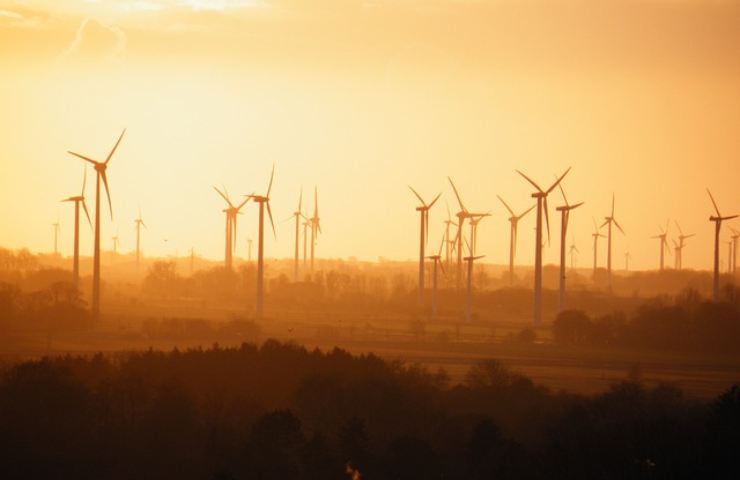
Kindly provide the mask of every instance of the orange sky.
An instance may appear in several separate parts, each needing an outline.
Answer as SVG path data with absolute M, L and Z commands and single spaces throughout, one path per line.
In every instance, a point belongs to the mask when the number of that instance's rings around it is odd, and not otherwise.
M 615 264 L 622 266 L 624 250 L 630 248 L 636 268 L 649 268 L 657 265 L 657 242 L 649 238 L 668 217 L 680 220 L 685 231 L 698 232 L 684 252 L 685 267 L 709 268 L 712 234 L 705 186 L 710 186 L 725 214 L 740 213 L 738 189 L 740 137 L 740 3 L 696 1 L 411 0 L 377 1 L 327 0 L 174 0 L 110 1 L 0 1 L 0 246 L 51 250 L 52 222 L 61 214 L 63 252 L 71 252 L 72 207 L 57 200 L 78 193 L 82 166 L 66 149 L 103 158 L 124 126 L 130 129 L 109 169 L 115 219 L 103 223 L 104 248 L 118 229 L 123 250 L 132 249 L 136 208 L 141 204 L 148 227 L 143 244 L 148 254 L 183 254 L 190 248 L 215 259 L 223 256 L 223 205 L 210 186 L 223 183 L 234 196 L 264 190 L 273 161 L 277 165 L 273 201 L 279 240 L 267 239 L 268 256 L 291 256 L 293 238 L 291 223 L 279 223 L 293 212 L 301 184 L 306 191 L 319 184 L 323 232 L 318 247 L 319 256 L 404 259 L 416 257 L 417 215 L 407 183 L 428 197 L 439 192 L 455 207 L 445 176 L 453 176 L 469 209 L 493 212 L 479 227 L 479 249 L 491 262 L 506 263 L 509 227 L 497 193 L 519 210 L 530 206 L 530 187 L 513 172 L 518 167 L 544 183 L 570 165 L 574 169 L 564 184 L 571 200 L 587 202 L 571 216 L 571 231 L 581 252 L 580 267 L 591 264 L 591 216 L 601 219 L 607 212 L 612 190 L 617 194 L 617 217 L 629 235 L 616 237 Z M 246 236 L 255 236 L 256 208 L 249 204 L 239 222 L 239 255 L 246 256 Z M 531 264 L 533 253 L 532 216 L 520 226 L 519 260 Z M 438 245 L 445 208 L 432 209 L 432 244 Z M 91 234 L 83 232 L 82 253 L 90 253 Z M 557 261 L 555 240 L 544 260 Z M 560 231 L 551 211 L 553 239 Z

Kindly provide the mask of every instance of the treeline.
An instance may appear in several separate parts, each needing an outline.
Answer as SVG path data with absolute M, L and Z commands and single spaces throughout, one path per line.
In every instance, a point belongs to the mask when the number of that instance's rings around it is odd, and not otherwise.
M 380 479 L 601 478 L 726 478 L 737 470 L 740 445 L 740 389 L 736 385 L 709 405 L 690 401 L 674 388 L 663 386 L 648 388 L 634 380 L 618 384 L 602 395 L 587 397 L 552 393 L 492 360 L 472 368 L 463 385 L 451 385 L 445 374 L 383 361 L 374 355 L 352 356 L 341 350 L 322 352 L 268 340 L 262 345 L 244 344 L 239 348 L 133 353 L 124 357 L 64 357 L 21 363 L 6 369 L 0 378 L 0 458 L 4 478 L 84 478 L 342 479 L 351 478 Z
M 560 313 L 552 325 L 553 337 L 556 343 L 573 345 L 609 346 L 714 353 L 736 353 L 740 340 L 740 301 L 733 291 L 726 295 L 732 301 L 714 302 L 702 299 L 695 291 L 689 290 L 672 301 L 659 297 L 643 303 L 629 316 L 619 312 L 593 317 L 579 310 L 569 310 Z

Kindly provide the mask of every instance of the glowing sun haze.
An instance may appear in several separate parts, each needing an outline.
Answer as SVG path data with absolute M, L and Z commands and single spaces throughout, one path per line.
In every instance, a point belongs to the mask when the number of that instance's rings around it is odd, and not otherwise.
M 134 248 L 134 220 L 139 204 L 149 229 L 144 232 L 144 251 L 151 255 L 184 255 L 189 248 L 214 259 L 223 257 L 223 203 L 211 186 L 223 184 L 233 197 L 265 190 L 273 161 L 277 172 L 272 196 L 278 239 L 267 238 L 267 256 L 290 257 L 293 243 L 292 223 L 282 223 L 295 208 L 302 185 L 305 207 L 312 208 L 311 190 L 318 184 L 323 233 L 318 244 L 319 257 L 414 259 L 418 232 L 416 202 L 405 185 L 411 184 L 426 198 L 444 192 L 443 200 L 431 212 L 430 248 L 440 242 L 446 199 L 454 213 L 457 207 L 445 177 L 453 177 L 469 210 L 493 212 L 479 227 L 479 250 L 489 262 L 507 263 L 509 217 L 495 196 L 500 193 L 517 211 L 531 206 L 531 187 L 513 171 L 518 168 L 544 184 L 571 165 L 573 170 L 563 183 L 570 200 L 587 202 L 571 215 L 571 231 L 581 252 L 579 266 L 591 265 L 591 216 L 602 222 L 614 190 L 617 197 L 616 216 L 628 236 L 616 235 L 615 264 L 622 267 L 624 250 L 630 249 L 636 269 L 657 267 L 659 225 L 676 218 L 687 232 L 697 232 L 684 251 L 684 266 L 709 269 L 713 233 L 706 187 L 710 186 L 724 214 L 740 213 L 738 186 L 740 134 L 740 6 L 739 2 L 663 1 L 278 0 L 0 1 L 0 246 L 51 251 L 53 222 L 61 216 L 63 253 L 71 253 L 73 211 L 58 200 L 79 193 L 83 162 L 67 154 L 67 149 L 103 159 L 124 127 L 129 129 L 108 170 L 115 218 L 103 221 L 103 248 L 111 249 L 110 237 L 119 231 L 123 251 Z M 249 203 L 239 221 L 238 256 L 246 256 L 247 236 L 255 237 L 256 208 Z M 518 260 L 533 262 L 532 215 L 520 226 Z M 559 194 L 550 197 L 553 245 L 545 250 L 545 262 L 556 262 L 559 224 L 553 207 L 562 203 Z M 83 230 L 82 254 L 91 254 L 92 234 Z M 89 171 L 88 206 L 93 209 L 94 176 Z

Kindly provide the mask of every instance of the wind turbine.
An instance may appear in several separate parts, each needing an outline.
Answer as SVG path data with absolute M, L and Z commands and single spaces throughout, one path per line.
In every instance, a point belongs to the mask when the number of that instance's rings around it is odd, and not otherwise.
M 310 250 L 311 256 L 311 262 L 310 264 L 312 273 L 314 270 L 314 259 L 316 240 L 321 231 L 320 219 L 319 215 L 318 204 L 317 187 L 315 187 L 314 198 L 314 212 L 313 216 L 309 219 L 311 223 L 311 246 Z
M 68 153 L 92 164 L 96 171 L 96 195 L 94 244 L 93 273 L 92 303 L 91 307 L 93 320 L 99 319 L 100 309 L 100 187 L 101 179 L 104 185 L 108 201 L 111 218 L 113 218 L 111 201 L 107 178 L 107 168 L 110 161 L 121 141 L 127 129 L 124 129 L 116 143 L 104 161 L 100 162 L 74 152 L 68 151 Z
M 624 236 L 625 233 L 621 227 L 618 223 L 614 216 L 615 201 L 615 197 L 614 192 L 612 198 L 612 203 L 611 212 L 610 216 L 605 217 L 605 222 L 600 226 L 602 227 L 608 224 L 607 245 L 607 268 L 609 287 L 611 291 L 612 285 L 611 264 L 612 254 L 612 224 L 616 225 L 617 227 Z
M 467 264 L 467 279 L 466 298 L 466 302 L 465 317 L 467 322 L 471 322 L 472 312 L 472 285 L 473 269 L 474 261 L 485 257 L 483 256 L 485 255 L 475 256 L 472 254 L 472 250 L 469 244 L 466 239 L 466 243 L 471 254 L 464 258 Z
M 62 202 L 74 202 L 75 213 L 74 236 L 73 259 L 73 280 L 76 287 L 79 283 L 79 228 L 80 206 L 81 204 L 88 220 L 88 224 L 92 227 L 92 225 L 87 207 L 85 202 L 86 174 L 87 168 L 85 164 L 83 172 L 83 182 L 80 195 L 68 197 L 67 199 L 62 200 Z
M 276 237 L 276 234 L 270 206 L 270 194 L 274 177 L 274 164 L 273 166 L 267 191 L 264 196 L 256 195 L 253 194 L 249 196 L 254 202 L 259 204 L 259 218 L 258 241 L 257 283 L 256 314 L 257 319 L 261 319 L 263 315 L 264 287 L 264 211 L 266 206 L 274 236 Z
M 600 228 L 597 224 L 595 219 L 592 217 L 594 228 L 594 232 L 592 233 L 593 241 L 593 272 L 595 276 L 598 264 L 597 259 L 598 261 L 598 238 L 606 238 L 606 236 L 600 233 Z
M 490 213 L 486 213 L 484 214 L 472 214 L 470 217 L 470 242 L 472 250 L 472 254 L 474 254 L 477 248 L 477 228 L 479 223 L 486 217 L 490 216 Z
M 299 196 L 299 201 L 297 209 L 291 216 L 295 217 L 295 241 L 294 264 L 294 281 L 297 282 L 298 280 L 299 262 L 299 253 L 300 231 L 300 224 L 301 218 L 305 218 L 302 212 L 302 187 Z
M 428 256 L 427 259 L 433 260 L 432 281 L 432 303 L 431 316 L 432 320 L 436 320 L 438 311 L 438 302 L 437 298 L 438 294 L 438 268 L 442 270 L 443 274 L 446 274 L 443 263 L 441 260 L 442 249 L 446 242 L 446 232 L 442 239 L 437 255 Z
M 472 218 L 486 214 L 475 213 L 471 213 L 465 207 L 455 186 L 451 178 L 448 176 L 448 180 L 454 192 L 460 207 L 460 211 L 456 213 L 458 220 L 458 231 L 455 239 L 456 243 L 457 255 L 456 285 L 458 290 L 460 289 L 462 278 L 463 245 L 463 228 L 465 219 Z
M 659 239 L 660 247 L 660 255 L 659 270 L 662 272 L 664 269 L 664 265 L 665 247 L 669 247 L 667 240 L 668 231 L 669 223 L 669 219 L 666 224 L 666 228 L 664 230 L 661 225 L 659 227 L 661 234 L 650 237 L 653 239 Z M 670 248 L 669 251 L 670 254 Z
M 425 249 L 428 238 L 429 215 L 429 211 L 439 198 L 441 193 L 437 195 L 431 203 L 427 205 L 421 196 L 409 185 L 409 188 L 412 192 L 420 201 L 421 205 L 416 207 L 416 211 L 420 212 L 420 233 L 419 256 L 418 302 L 420 306 L 423 306 L 424 300 L 424 284 L 425 278 L 424 274 L 425 258 Z
M 509 271 L 510 283 L 513 283 L 514 273 L 514 264 L 517 245 L 517 236 L 518 222 L 527 214 L 534 209 L 536 205 L 532 205 L 529 209 L 517 216 L 509 205 L 504 201 L 503 197 L 496 195 L 511 215 L 508 220 L 510 223 L 510 241 L 509 264 Z
M 727 216 L 723 217 L 720 212 L 716 203 L 709 189 L 707 187 L 707 191 L 714 207 L 717 215 L 710 216 L 709 220 L 715 223 L 714 259 L 713 282 L 713 300 L 718 302 L 719 296 L 719 240 L 722 222 L 736 218 L 738 215 Z
M 559 311 L 562 312 L 565 308 L 566 268 L 565 270 L 566 252 L 566 242 L 568 225 L 570 212 L 584 203 L 584 201 L 573 205 L 569 204 L 561 184 L 557 183 L 566 205 L 555 207 L 561 214 L 560 254 L 560 271 L 559 294 Z
M 239 205 L 235 206 L 231 201 L 226 189 L 220 190 L 214 186 L 214 190 L 225 200 L 228 206 L 223 210 L 226 219 L 225 236 L 225 259 L 224 263 L 227 270 L 231 270 L 233 263 L 233 251 L 235 250 L 237 234 L 237 215 L 241 214 L 240 211 L 249 200 L 251 196 L 247 196 Z
M 446 201 L 447 214 L 448 214 L 447 220 L 444 221 L 445 227 L 445 251 L 446 255 L 445 260 L 449 268 L 451 252 L 450 246 L 455 243 L 454 239 L 450 241 L 450 226 L 459 226 L 452 220 L 449 205 Z
M 58 215 L 57 221 L 50 225 L 53 227 L 54 235 L 54 255 L 58 255 L 59 251 L 58 250 L 58 239 L 60 228 L 60 224 L 59 217 Z
M 136 227 L 136 267 L 138 271 L 138 267 L 139 268 L 141 252 L 140 247 L 140 239 L 141 227 L 147 228 L 142 218 L 140 207 L 139 212 L 138 218 L 134 220 Z
M 632 257 L 629 251 L 628 251 L 626 252 L 625 253 L 625 271 L 629 272 L 629 261 Z
M 548 242 L 550 237 L 549 220 L 549 216 L 547 204 L 547 197 L 560 183 L 570 170 L 570 166 L 545 192 L 532 180 L 520 171 L 516 170 L 519 174 L 538 190 L 530 195 L 537 200 L 537 212 L 536 223 L 534 289 L 534 325 L 540 325 L 542 321 L 542 307 L 541 303 L 542 293 L 542 219 L 543 205 L 547 225 L 548 235 Z
M 115 236 L 112 237 L 113 254 L 117 254 L 118 252 L 119 240 L 118 231 Z
M 573 237 L 572 239 L 572 243 L 569 248 L 570 262 L 570 268 L 573 269 L 575 268 L 575 254 L 580 254 L 580 253 L 575 243 L 575 239 Z
M 679 231 L 678 242 L 674 240 L 675 260 L 675 266 L 676 270 L 682 270 L 682 259 L 683 249 L 685 246 L 685 240 L 694 236 L 694 233 L 686 235 L 683 233 L 679 223 L 674 220 L 675 223 Z
M 730 237 L 732 242 L 732 262 L 731 273 L 734 274 L 737 272 L 737 256 L 738 242 L 740 239 L 740 231 L 730 227 L 730 229 L 734 234 Z

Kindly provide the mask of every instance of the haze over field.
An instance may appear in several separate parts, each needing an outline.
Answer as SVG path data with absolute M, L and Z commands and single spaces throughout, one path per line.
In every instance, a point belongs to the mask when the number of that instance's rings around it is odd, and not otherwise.
M 591 215 L 601 220 L 608 212 L 612 190 L 617 194 L 617 214 L 628 236 L 615 236 L 615 263 L 621 267 L 625 249 L 632 251 L 632 268 L 656 268 L 657 244 L 649 238 L 667 218 L 678 219 L 685 230 L 698 233 L 684 252 L 684 268 L 711 269 L 712 245 L 711 207 L 704 189 L 708 185 L 726 213 L 736 213 L 740 115 L 740 12 L 739 2 L 669 1 L 598 2 L 506 1 L 301 1 L 297 0 L 209 1 L 0 1 L 0 218 L 0 246 L 51 251 L 51 224 L 61 215 L 61 252 L 71 254 L 71 209 L 57 201 L 77 192 L 82 166 L 67 149 L 104 157 L 124 126 L 129 130 L 110 168 L 115 222 L 103 222 L 103 248 L 118 230 L 124 252 L 134 249 L 134 219 L 140 204 L 148 224 L 143 250 L 150 255 L 184 254 L 190 248 L 217 260 L 223 253 L 222 201 L 210 187 L 223 183 L 233 196 L 264 189 L 273 162 L 277 165 L 272 207 L 278 222 L 293 212 L 299 190 L 320 186 L 323 230 L 319 256 L 414 259 L 417 246 L 415 200 L 405 187 L 409 182 L 426 198 L 443 191 L 442 203 L 431 210 L 431 238 L 441 236 L 445 199 L 456 210 L 446 176 L 453 177 L 468 208 L 494 214 L 480 224 L 478 249 L 488 263 L 508 262 L 508 215 L 495 197 L 498 193 L 518 211 L 531 205 L 530 186 L 514 173 L 516 167 L 544 184 L 570 165 L 574 169 L 564 183 L 571 201 L 587 202 L 571 218 L 570 227 L 581 253 L 580 266 L 590 263 Z M 292 223 L 278 224 L 277 240 L 267 237 L 267 257 L 290 257 L 293 248 Z M 246 258 L 246 236 L 255 238 L 256 209 L 249 203 L 241 220 L 236 254 Z M 518 263 L 533 263 L 533 217 L 519 228 Z M 92 251 L 92 236 L 82 231 L 82 255 Z M 557 241 L 544 254 L 546 263 L 557 263 Z

